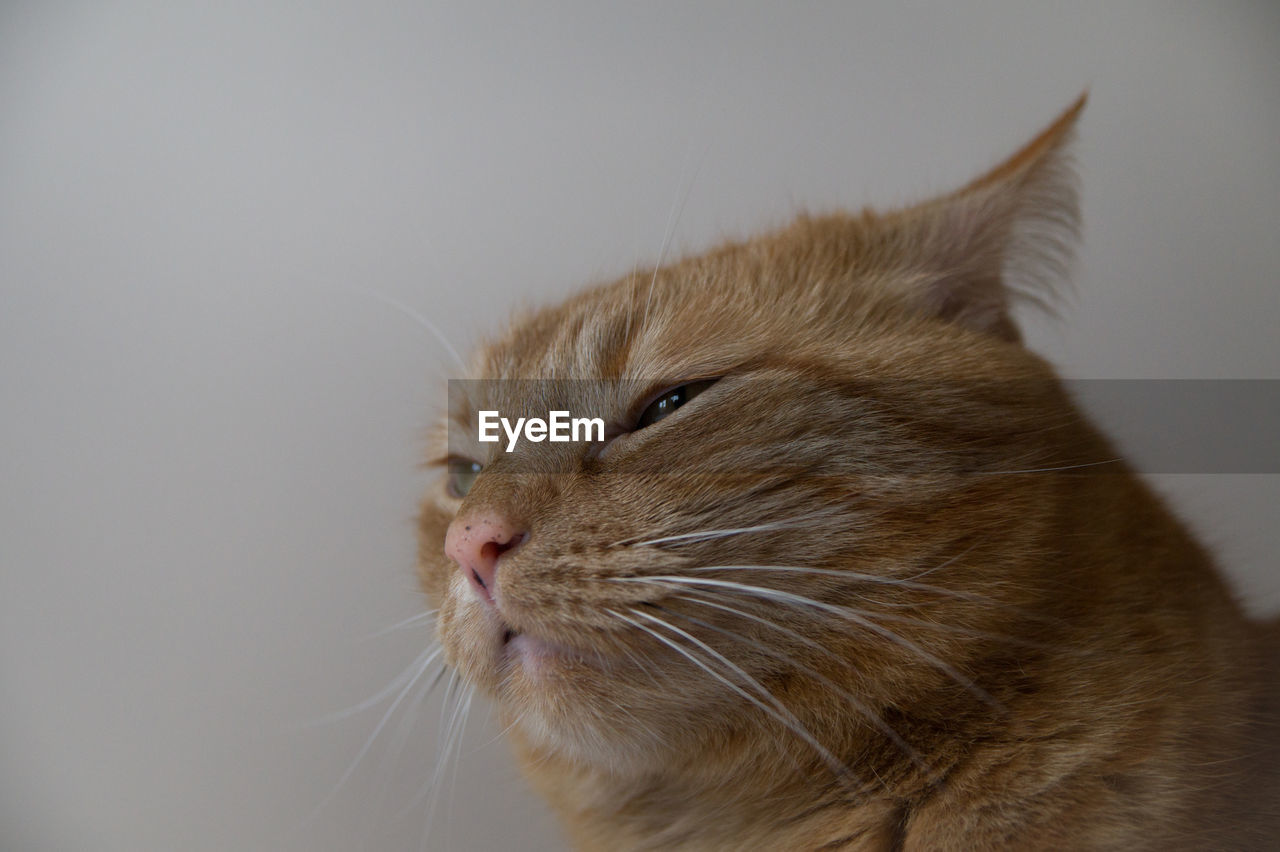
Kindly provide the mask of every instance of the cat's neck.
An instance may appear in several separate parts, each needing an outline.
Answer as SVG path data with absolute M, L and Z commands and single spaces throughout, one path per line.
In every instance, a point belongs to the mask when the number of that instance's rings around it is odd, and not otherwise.
M 575 850 L 670 849 L 729 850 L 776 848 L 812 848 L 871 849 L 892 848 L 892 840 L 901 827 L 903 811 L 900 803 L 888 795 L 862 795 L 851 805 L 849 791 L 836 782 L 815 784 L 813 779 L 831 776 L 824 766 L 799 767 L 786 757 L 754 755 L 749 765 L 725 766 L 724 751 L 684 764 L 674 760 L 664 771 L 624 774 L 586 766 L 532 748 L 517 735 L 512 740 L 527 774 L 569 828 Z M 849 845 L 855 835 L 867 845 Z

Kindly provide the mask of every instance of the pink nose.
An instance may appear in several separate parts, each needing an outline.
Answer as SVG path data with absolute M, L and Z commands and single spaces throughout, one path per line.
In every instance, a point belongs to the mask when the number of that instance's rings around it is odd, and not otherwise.
M 528 536 L 527 532 L 498 513 L 486 511 L 456 517 L 447 530 L 445 542 L 445 554 L 456 562 L 478 597 L 492 606 L 499 559 L 503 554 L 519 546 Z

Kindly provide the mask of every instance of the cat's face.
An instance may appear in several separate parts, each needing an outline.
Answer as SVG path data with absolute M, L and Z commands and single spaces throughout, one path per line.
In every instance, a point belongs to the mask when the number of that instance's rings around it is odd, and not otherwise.
M 782 231 L 597 288 L 522 320 L 476 355 L 468 381 L 456 384 L 432 450 L 442 472 L 421 508 L 420 580 L 439 613 L 438 631 L 449 662 L 492 697 L 532 746 L 594 765 L 638 769 L 727 751 L 734 740 L 826 761 L 866 734 L 910 738 L 901 718 L 927 704 L 939 716 L 987 713 L 1003 685 L 989 677 L 1004 636 L 1038 633 L 1020 620 L 1057 589 L 1026 566 L 1052 496 L 1045 480 L 1011 472 L 1087 461 L 1096 453 L 1046 367 L 1017 342 L 1000 273 L 1014 258 L 1014 220 L 1039 215 L 1072 221 L 1074 201 L 1068 190 L 1052 211 L 1044 197 L 1057 175 L 1055 156 L 1073 112 L 1014 159 L 957 195 L 892 215 L 803 219 Z M 483 409 L 512 419 L 560 410 L 606 422 L 604 441 L 480 443 L 476 420 Z

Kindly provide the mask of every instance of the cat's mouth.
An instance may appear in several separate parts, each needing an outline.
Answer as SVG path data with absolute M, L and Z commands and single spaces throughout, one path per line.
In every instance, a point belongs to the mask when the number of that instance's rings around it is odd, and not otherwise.
M 504 602 L 499 594 L 493 605 L 481 608 L 483 617 L 477 620 L 483 636 L 478 635 L 474 638 L 485 648 L 491 662 L 499 670 L 522 670 L 527 675 L 533 675 L 539 678 L 582 666 L 598 669 L 607 667 L 607 659 L 598 649 L 581 643 L 579 636 L 559 636 L 553 631 L 545 631 L 537 625 L 514 624 L 503 611 Z

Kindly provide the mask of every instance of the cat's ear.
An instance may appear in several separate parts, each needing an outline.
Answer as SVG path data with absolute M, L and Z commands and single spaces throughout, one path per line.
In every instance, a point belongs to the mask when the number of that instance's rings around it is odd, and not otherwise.
M 908 252 L 917 290 L 911 295 L 929 314 L 1016 342 L 1021 336 L 1010 315 L 1010 302 L 1023 297 L 1043 304 L 1052 293 L 1053 285 L 1067 274 L 1080 220 L 1077 186 L 1068 151 L 1073 129 L 1086 100 L 1087 92 L 1031 141 L 1005 161 L 957 191 L 885 217 L 900 250 Z

